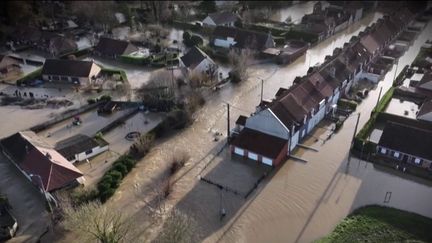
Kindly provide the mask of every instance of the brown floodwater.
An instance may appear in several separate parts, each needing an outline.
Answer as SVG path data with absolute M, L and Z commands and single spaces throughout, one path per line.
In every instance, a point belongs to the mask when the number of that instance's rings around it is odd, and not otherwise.
M 432 198 L 432 188 L 428 184 L 394 175 L 392 170 L 376 168 L 371 164 L 353 158 L 347 163 L 347 155 L 355 124 L 355 115 L 348 119 L 341 130 L 324 144 L 312 138 L 303 142 L 319 149 L 319 153 L 302 149 L 297 150 L 297 155 L 307 160 L 307 163 L 288 160 L 270 177 L 266 178 L 259 186 L 257 191 L 246 200 L 231 193 L 221 194 L 217 188 L 199 181 L 198 176 L 222 146 L 225 141 L 213 142 L 213 135 L 217 130 L 226 136 L 226 101 L 232 105 L 230 123 L 232 127 L 239 114 L 250 115 L 260 100 L 260 79 L 265 79 L 264 98 L 273 98 L 276 91 L 281 87 L 289 87 L 296 76 L 305 75 L 309 66 L 323 61 L 326 55 L 331 55 L 334 48 L 340 47 L 352 37 L 380 18 L 383 14 L 375 13 L 367 16 L 359 22 L 308 50 L 307 54 L 287 66 L 279 66 L 271 64 L 254 65 L 249 68 L 250 78 L 239 85 L 229 84 L 219 91 L 208 95 L 206 104 L 196 115 L 196 120 L 192 126 L 178 132 L 170 137 L 159 140 L 157 145 L 151 151 L 123 181 L 116 193 L 108 203 L 125 213 L 134 215 L 136 224 L 146 228 L 149 222 L 144 213 L 144 199 L 148 200 L 155 182 L 162 180 L 166 175 L 172 156 L 184 150 L 191 156 L 184 168 L 174 176 L 174 187 L 166 206 L 174 206 L 193 215 L 198 222 L 200 239 L 206 242 L 309 242 L 325 235 L 331 231 L 339 221 L 357 207 L 369 204 L 383 204 L 386 192 L 392 192 L 391 200 L 387 205 L 404 209 L 431 216 L 432 208 L 428 203 Z M 368 98 L 357 108 L 361 112 L 360 127 L 366 122 L 378 96 L 379 88 L 383 87 L 384 91 L 390 87 L 395 70 L 395 65 L 379 84 L 377 89 L 371 91 Z M 400 60 L 398 71 L 406 64 L 411 63 L 430 32 L 432 25 L 428 25 L 421 35 Z M 218 212 L 222 201 L 228 213 L 224 221 L 219 221 Z M 157 235 L 157 230 L 149 230 L 144 237 L 148 240 Z M 223 176 L 223 168 L 216 164 L 211 164 L 218 169 L 215 174 Z M 60 242 L 67 242 L 76 238 L 72 235 L 67 235 Z M 318 129 L 317 136 L 324 136 L 325 131 Z
M 394 171 L 377 167 L 372 164 L 353 158 L 348 162 L 348 152 L 355 125 L 356 116 L 352 116 L 345 123 L 341 131 L 324 144 L 320 142 L 315 145 L 321 151 L 317 152 L 302 150 L 299 154 L 309 162 L 305 163 L 288 160 L 267 183 L 262 184 L 260 192 L 245 205 L 228 227 L 207 239 L 208 243 L 219 240 L 223 242 L 311 242 L 329 233 L 341 219 L 358 207 L 370 204 L 380 204 L 415 212 L 432 218 L 432 188 L 430 183 L 396 175 Z M 396 71 L 396 64 L 379 84 L 377 89 L 371 91 L 369 97 L 360 104 L 357 110 L 361 115 L 359 127 L 361 128 L 367 120 L 378 97 L 379 89 L 383 86 L 383 93 L 390 87 Z M 432 26 L 430 22 L 411 47 L 399 61 L 397 72 L 401 71 L 403 67 L 413 61 L 423 43 L 431 36 Z M 332 45 L 328 41 L 312 49 L 310 53 L 318 52 L 325 53 L 327 47 Z M 383 202 L 387 192 L 391 192 L 391 197 L 388 203 Z M 289 67 L 298 69 L 295 64 Z

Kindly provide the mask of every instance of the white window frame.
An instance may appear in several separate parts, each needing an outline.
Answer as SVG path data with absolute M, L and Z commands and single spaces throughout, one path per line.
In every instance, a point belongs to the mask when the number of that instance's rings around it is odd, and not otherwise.
M 419 158 L 414 158 L 414 163 L 418 165 L 419 164 L 421 163 L 421 159 Z
M 380 151 L 381 153 L 382 154 L 387 154 L 387 149 L 383 148 L 382 147 Z
M 399 158 L 400 157 L 400 153 L 395 151 L 393 156 L 396 158 Z

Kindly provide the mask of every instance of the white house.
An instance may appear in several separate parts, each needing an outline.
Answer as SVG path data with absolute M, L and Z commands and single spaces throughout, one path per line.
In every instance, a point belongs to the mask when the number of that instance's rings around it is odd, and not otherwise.
M 208 15 L 202 22 L 204 26 L 212 27 L 221 26 L 233 27 L 235 23 L 235 22 L 239 20 L 239 16 L 233 13 L 229 12 L 222 12 L 218 13 L 213 13 Z
M 208 72 L 212 71 L 216 73 L 217 73 L 217 64 L 205 53 L 197 47 L 193 46 L 186 54 L 181 57 L 180 58 L 180 66 L 183 70 L 184 72 L 189 74 L 193 73 L 198 74 L 208 74 Z
M 58 142 L 55 147 L 56 150 L 71 163 L 79 162 L 95 156 L 109 149 L 108 143 L 104 140 L 100 138 L 91 138 L 85 135 L 79 134 Z
M 99 74 L 101 70 L 101 68 L 93 62 L 87 61 L 74 60 L 52 59 L 47 59 L 44 64 L 42 70 L 42 79 L 49 82 L 56 83 L 67 83 L 81 85 L 85 85 L 91 83 L 91 79 Z

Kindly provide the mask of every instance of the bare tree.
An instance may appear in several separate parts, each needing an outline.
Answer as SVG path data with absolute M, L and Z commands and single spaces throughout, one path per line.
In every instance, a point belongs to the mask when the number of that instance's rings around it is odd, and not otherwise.
M 78 16 L 87 20 L 94 23 L 100 24 L 105 32 L 109 30 L 112 27 L 116 20 L 114 15 L 116 7 L 116 4 L 112 1 L 72 1 L 71 4 L 71 11 Z
M 177 209 L 173 209 L 166 220 L 162 228 L 161 232 L 154 242 L 159 243 L 170 243 L 172 242 L 181 243 L 198 242 L 197 228 L 197 224 L 195 220 L 186 214 Z
M 116 209 L 108 207 L 97 201 L 95 202 L 90 202 L 82 205 L 76 208 L 69 207 L 64 209 L 65 217 L 63 224 L 67 229 L 79 232 L 78 235 L 88 240 L 96 240 L 103 243 L 113 243 L 124 242 L 133 237 L 132 235 L 134 231 L 133 219 L 131 220 Z
M 157 107 L 166 106 L 165 102 L 170 100 L 169 104 L 174 101 L 175 94 L 174 79 L 170 71 L 164 70 L 161 71 L 157 72 L 151 74 L 149 81 L 136 91 L 136 95 L 141 99 L 142 99 L 144 103 L 148 105 Z
M 248 49 L 242 49 L 239 54 L 236 50 L 231 50 L 228 56 L 229 57 L 229 61 L 231 65 L 233 68 L 231 72 L 231 78 L 234 82 L 238 82 L 242 80 L 246 80 L 248 77 L 247 68 L 251 58 L 252 54 L 250 50 Z

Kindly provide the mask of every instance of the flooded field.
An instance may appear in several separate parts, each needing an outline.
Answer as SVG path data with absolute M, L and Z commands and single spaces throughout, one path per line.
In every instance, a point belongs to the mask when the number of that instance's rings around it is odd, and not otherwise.
M 302 2 L 286 8 L 282 8 L 278 10 L 276 10 L 274 14 L 271 16 L 271 20 L 276 21 L 283 22 L 289 17 L 290 17 L 292 22 L 297 22 L 301 21 L 301 19 L 305 14 L 309 14 L 313 12 L 313 7 L 316 2 L 317 1 L 308 1 L 306 2 Z

